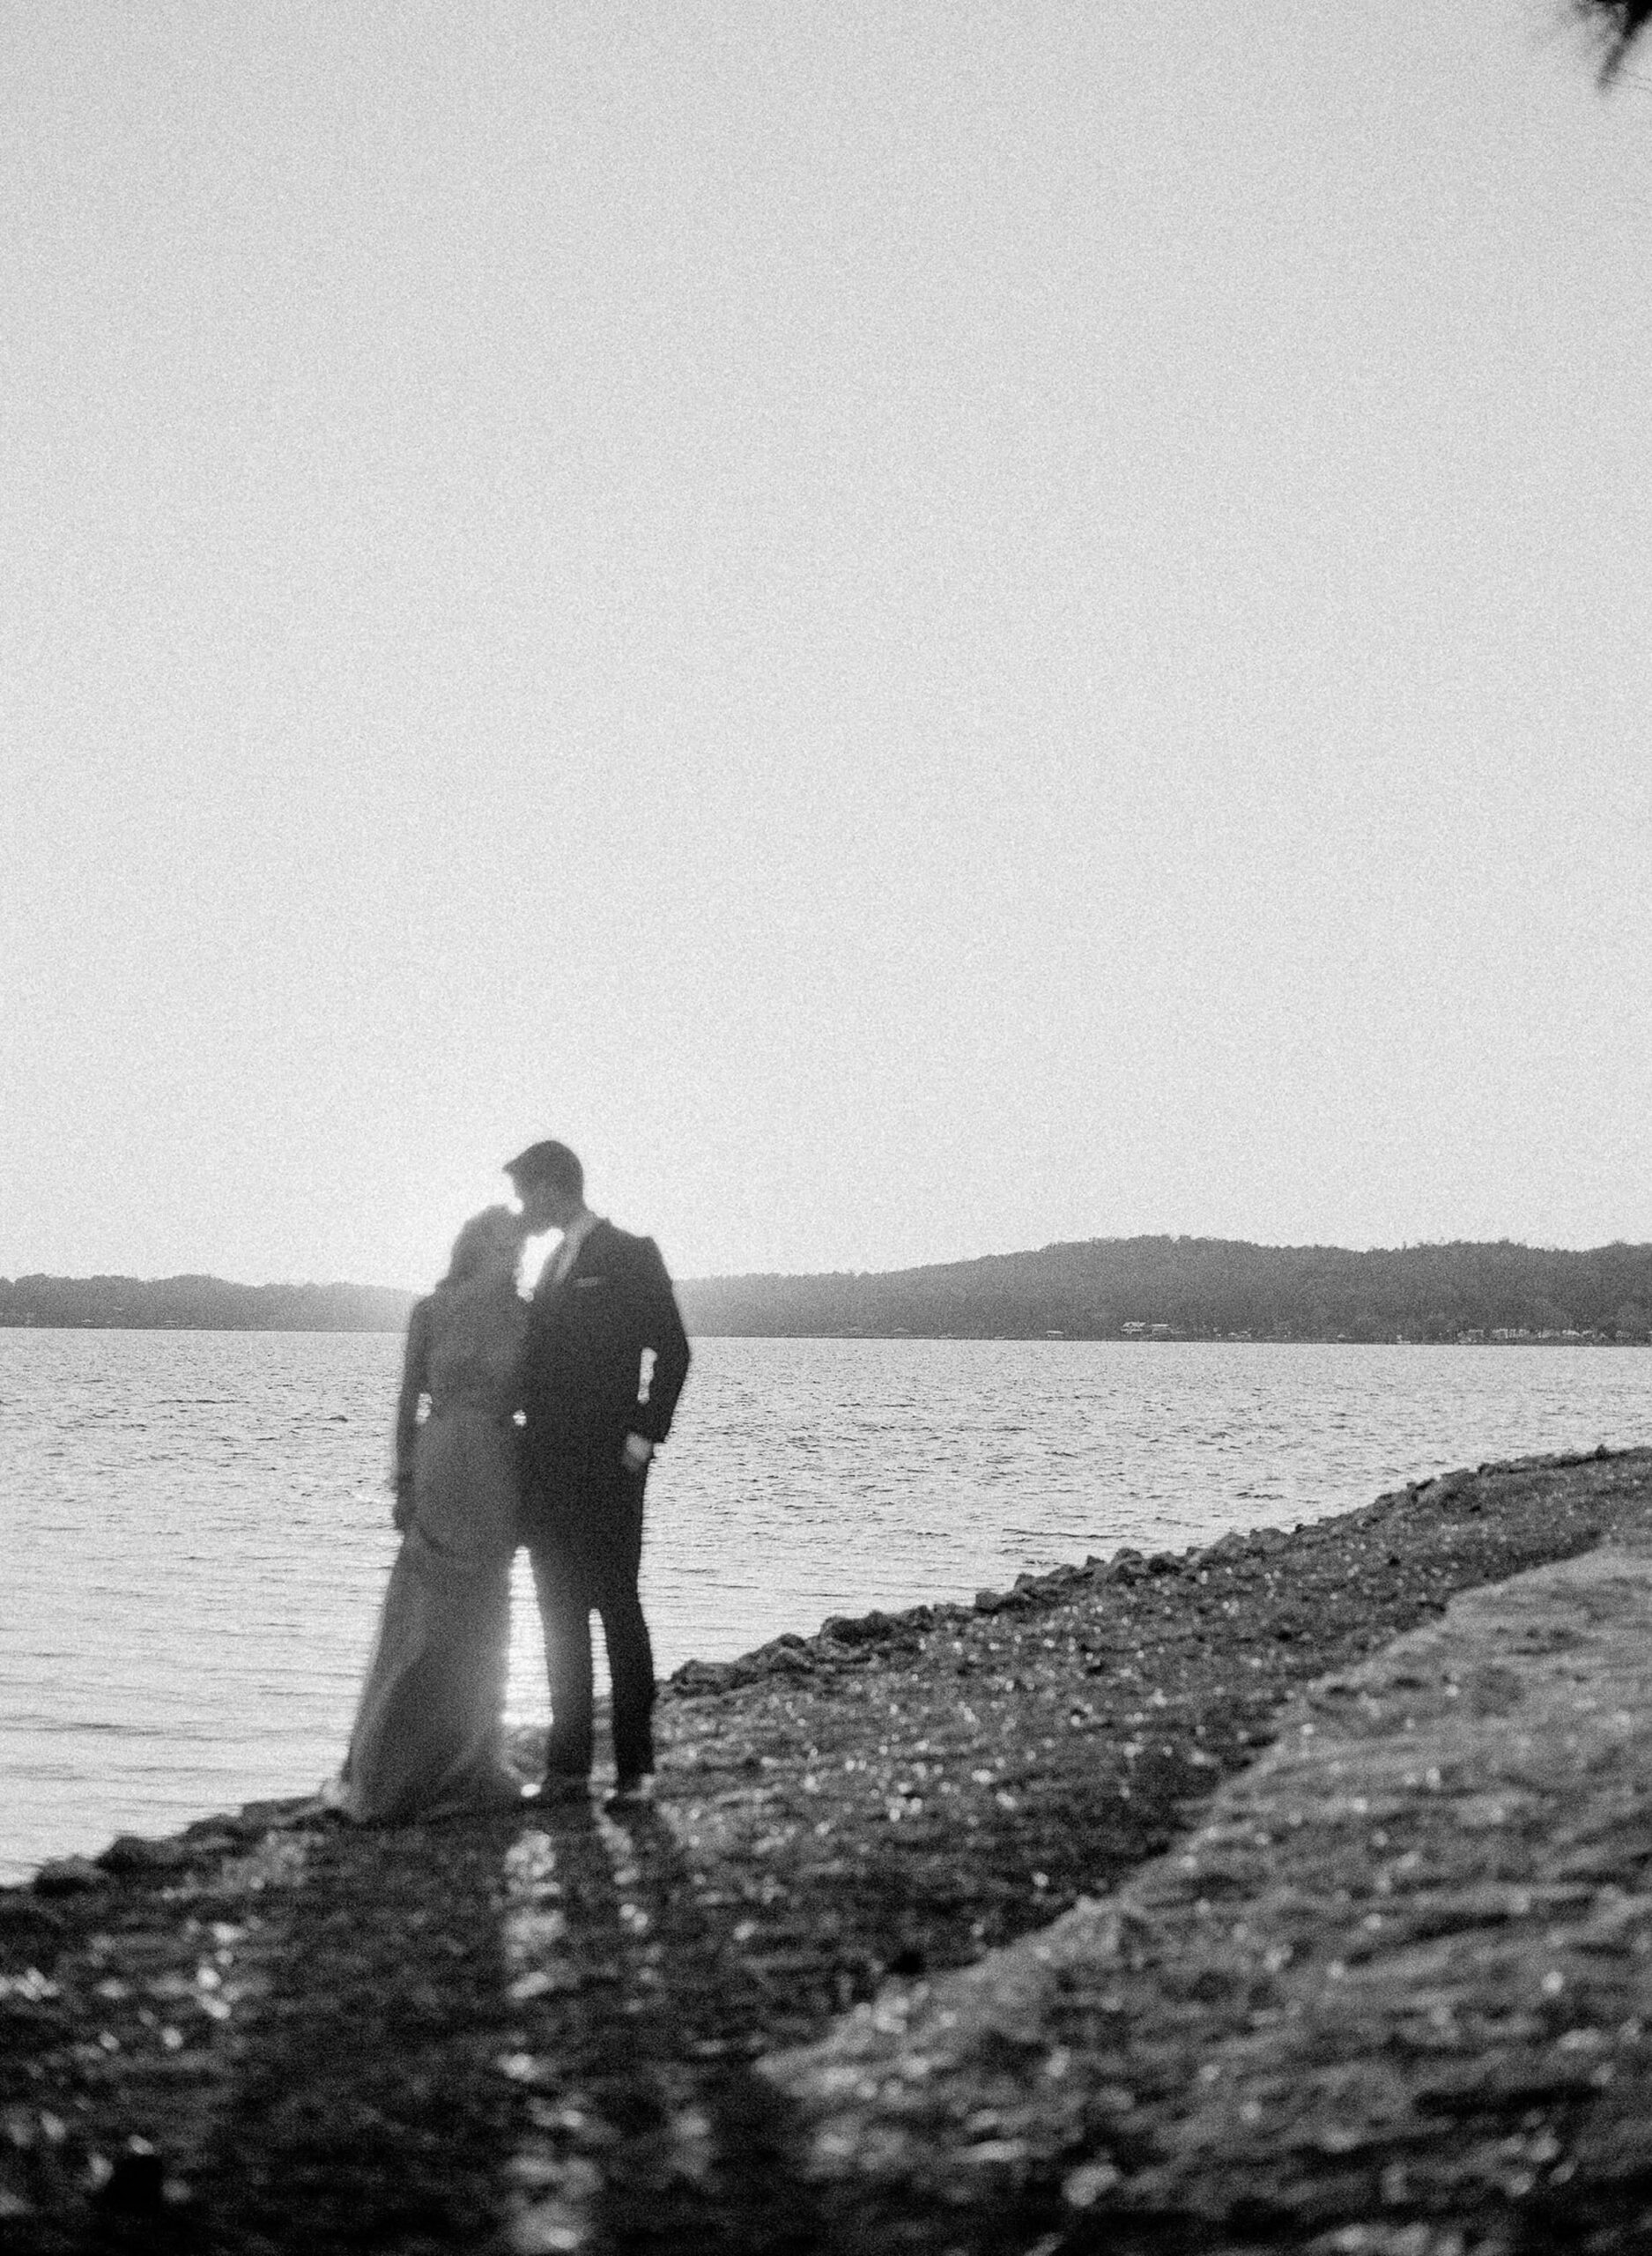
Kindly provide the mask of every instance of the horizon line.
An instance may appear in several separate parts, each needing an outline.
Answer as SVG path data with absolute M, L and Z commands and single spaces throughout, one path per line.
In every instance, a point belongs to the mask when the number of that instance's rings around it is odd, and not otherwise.
M 1345 1253 L 1353 1255 L 1394 1254 L 1471 1248 L 1574 1255 L 1652 1250 L 1652 1240 L 1615 1238 L 1582 1246 L 1547 1244 L 1512 1238 L 1421 1238 L 1394 1244 L 1348 1245 L 1327 1240 L 1263 1240 L 1201 1234 L 1139 1231 L 1120 1236 L 1050 1240 L 1041 1245 L 907 1264 L 888 1268 L 747 1269 L 681 1274 L 673 1280 L 678 1286 L 893 1277 L 1017 1259 L 1068 1249 L 1157 1243 L 1170 1245 L 1241 1247 L 1263 1251 Z M 0 1275 L 0 1288 L 40 1282 L 69 1284 L 117 1283 L 146 1286 L 188 1283 L 225 1285 L 244 1291 L 342 1291 L 419 1295 L 433 1289 L 432 1285 L 367 1283 L 343 1278 L 236 1279 L 205 1271 L 178 1271 L 147 1277 L 123 1271 L 95 1271 L 78 1275 L 37 1270 Z

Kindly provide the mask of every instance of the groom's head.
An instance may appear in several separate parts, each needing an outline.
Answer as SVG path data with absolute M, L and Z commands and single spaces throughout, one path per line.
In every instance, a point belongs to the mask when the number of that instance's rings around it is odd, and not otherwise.
M 581 1161 L 567 1146 L 554 1140 L 544 1140 L 530 1147 L 504 1166 L 519 1200 L 529 1235 L 565 1228 L 583 1207 L 583 1173 Z

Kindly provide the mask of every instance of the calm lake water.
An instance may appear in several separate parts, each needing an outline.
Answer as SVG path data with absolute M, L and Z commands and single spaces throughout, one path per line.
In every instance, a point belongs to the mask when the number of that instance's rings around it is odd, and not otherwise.
M 945 1599 L 1120 1545 L 1182 1548 L 1234 1526 L 1291 1524 L 1364 1503 L 1386 1487 L 1489 1458 L 1652 1441 L 1652 1352 L 1601 1349 L 885 1340 L 701 1340 L 674 1436 L 652 1476 L 644 1589 L 663 1674 L 687 1657 L 729 1658 L 787 1629 L 811 1631 L 826 1614 Z M 0 1611 L 0 1881 L 17 1881 L 47 1855 L 94 1851 L 116 1830 L 167 1831 L 211 1809 L 315 1787 L 339 1762 L 394 1544 L 384 1477 L 401 1342 L 385 1335 L 0 1330 L 0 1502 L 8 1560 Z M 544 1716 L 543 1679 L 525 1576 L 518 1575 L 511 1705 L 520 1720 Z

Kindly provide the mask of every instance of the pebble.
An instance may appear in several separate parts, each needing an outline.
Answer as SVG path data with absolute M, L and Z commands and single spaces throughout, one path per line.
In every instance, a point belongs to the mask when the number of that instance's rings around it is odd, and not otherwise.
M 110 1875 L 91 1859 L 81 1856 L 71 1856 L 46 1861 L 33 1876 L 33 1886 L 35 1892 L 42 1896 L 69 1896 L 107 1886 Z

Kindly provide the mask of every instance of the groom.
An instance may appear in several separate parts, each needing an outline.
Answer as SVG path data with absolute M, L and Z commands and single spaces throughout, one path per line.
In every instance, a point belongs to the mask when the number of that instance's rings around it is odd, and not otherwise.
M 645 1484 L 653 1449 L 666 1438 L 691 1356 L 670 1279 L 653 1240 L 620 1231 L 585 1206 L 582 1165 L 565 1144 L 543 1140 L 506 1163 L 530 1236 L 552 1228 L 562 1234 L 532 1296 L 522 1367 L 524 1528 L 544 1631 L 552 1717 L 546 1753 L 545 1796 L 573 1799 L 585 1794 L 593 1756 L 590 1612 L 601 1614 L 612 1682 L 612 1722 L 618 1802 L 643 1800 L 654 1766 L 651 1717 L 656 1690 L 651 1645 L 638 1593 Z

